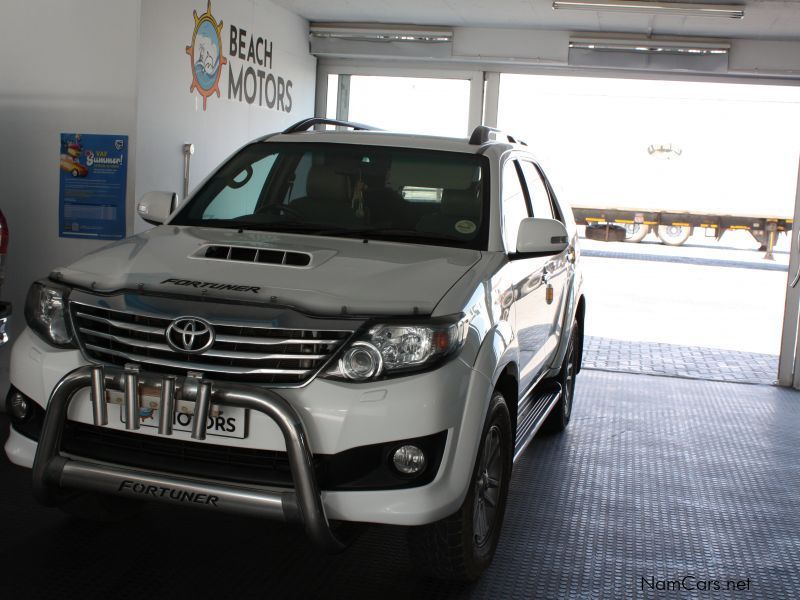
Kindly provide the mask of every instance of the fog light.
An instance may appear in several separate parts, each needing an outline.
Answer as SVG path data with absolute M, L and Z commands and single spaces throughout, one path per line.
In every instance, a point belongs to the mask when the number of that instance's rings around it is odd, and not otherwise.
M 12 418 L 21 421 L 28 419 L 32 413 L 31 401 L 25 397 L 20 391 L 14 391 L 9 395 L 7 403 L 7 410 Z
M 395 450 L 393 454 L 393 463 L 396 470 L 405 475 L 417 474 L 423 471 L 427 462 L 424 452 L 419 447 L 412 445 L 404 445 Z
M 339 362 L 339 368 L 342 374 L 348 378 L 354 380 L 365 380 L 370 378 L 379 374 L 383 366 L 382 358 L 380 352 L 371 344 L 364 342 L 356 342 L 344 353 Z

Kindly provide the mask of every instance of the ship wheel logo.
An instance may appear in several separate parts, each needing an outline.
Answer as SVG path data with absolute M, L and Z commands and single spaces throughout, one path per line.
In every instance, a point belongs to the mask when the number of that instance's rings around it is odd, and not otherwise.
M 228 61 L 222 54 L 221 33 L 223 26 L 223 21 L 217 22 L 211 13 L 211 1 L 209 0 L 206 12 L 200 15 L 194 10 L 194 28 L 191 45 L 186 47 L 186 52 L 190 59 L 193 75 L 190 92 L 197 91 L 203 98 L 203 110 L 206 110 L 207 99 L 214 94 L 220 97 L 219 83 L 223 67 Z

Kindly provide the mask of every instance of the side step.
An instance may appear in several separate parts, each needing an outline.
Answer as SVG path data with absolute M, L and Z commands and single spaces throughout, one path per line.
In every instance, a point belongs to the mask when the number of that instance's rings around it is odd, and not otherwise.
M 522 400 L 518 408 L 516 440 L 514 455 L 514 462 L 520 456 L 544 421 L 549 413 L 561 397 L 562 390 L 561 384 L 555 381 L 548 381 L 541 384 Z

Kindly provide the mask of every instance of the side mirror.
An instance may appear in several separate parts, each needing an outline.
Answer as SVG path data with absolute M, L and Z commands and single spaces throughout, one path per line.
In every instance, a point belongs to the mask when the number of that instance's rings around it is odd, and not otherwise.
M 178 198 L 176 193 L 157 191 L 145 193 L 139 201 L 137 205 L 137 213 L 142 219 L 151 224 L 156 225 L 163 224 L 171 213 L 177 208 L 178 202 Z
M 523 258 L 537 256 L 556 255 L 567 249 L 569 242 L 569 235 L 564 224 L 556 220 L 550 219 L 526 218 L 520 222 L 517 240 L 516 258 Z

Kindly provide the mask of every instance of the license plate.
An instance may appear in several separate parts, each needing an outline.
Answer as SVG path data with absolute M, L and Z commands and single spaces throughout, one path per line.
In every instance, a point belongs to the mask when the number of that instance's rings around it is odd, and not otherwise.
M 207 420 L 206 434 L 212 436 L 245 439 L 247 432 L 247 410 L 239 407 L 212 405 Z M 140 393 L 139 404 L 140 425 L 144 427 L 158 428 L 160 399 L 159 395 L 150 395 L 146 389 Z M 194 402 L 176 400 L 173 418 L 173 430 L 191 432 L 194 419 Z M 106 390 L 106 401 L 120 406 L 120 421 L 124 424 L 126 420 L 124 404 L 124 393 L 113 390 Z

